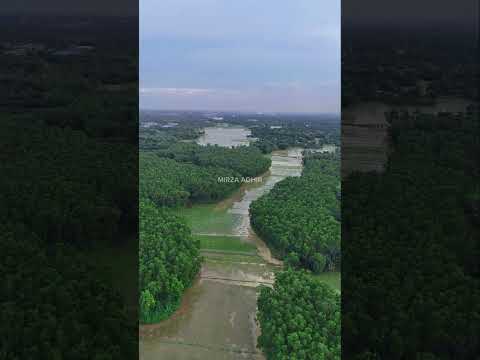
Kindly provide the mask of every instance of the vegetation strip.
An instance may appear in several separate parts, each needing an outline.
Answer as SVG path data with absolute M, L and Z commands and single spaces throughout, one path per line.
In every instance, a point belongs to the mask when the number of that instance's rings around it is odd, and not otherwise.
M 256 253 L 256 247 L 252 243 L 248 243 L 244 241 L 240 241 L 239 237 L 235 237 L 220 235 L 213 236 L 207 235 L 194 235 L 194 238 L 198 240 L 200 244 L 201 249 L 205 249 L 231 251 L 247 252 Z
M 252 203 L 250 209 L 252 227 L 271 248 L 276 256 L 285 260 L 288 265 L 298 268 L 305 268 L 319 274 L 325 271 L 332 271 L 340 266 L 340 161 L 339 154 L 322 154 L 308 153 L 304 160 L 305 166 L 301 177 L 292 177 L 278 182 L 270 192 Z
M 256 257 L 259 255 L 257 254 L 253 254 L 252 252 L 232 251 L 221 250 L 209 249 L 201 249 L 200 251 L 203 253 L 210 253 L 230 255 L 234 255 L 251 256 Z
M 222 280 L 234 282 L 251 283 L 256 283 L 260 284 L 271 285 L 272 283 L 273 282 L 264 281 L 250 280 L 246 280 L 227 278 L 220 277 L 206 276 L 200 276 L 201 279 L 212 280 Z
M 207 350 L 214 351 L 223 352 L 234 353 L 247 354 L 257 356 L 261 356 L 260 352 L 255 352 L 253 351 L 236 349 L 230 348 L 207 345 L 196 343 L 190 343 L 178 341 L 176 341 L 160 340 L 159 343 L 175 345 L 179 345 L 186 346 L 202 348 Z
M 192 143 L 170 142 L 165 148 L 140 152 L 140 181 L 139 185 L 140 199 L 140 266 L 139 289 L 140 321 L 144 323 L 158 322 L 166 318 L 175 311 L 179 304 L 184 291 L 188 288 L 199 271 L 201 262 L 200 249 L 215 252 L 256 256 L 256 248 L 251 244 L 239 242 L 237 238 L 226 236 L 216 236 L 192 235 L 191 230 L 182 217 L 174 214 L 174 209 L 180 209 L 188 204 L 214 202 L 224 198 L 240 187 L 239 183 L 217 181 L 221 177 L 256 176 L 267 171 L 271 163 L 257 148 L 241 147 L 233 149 L 214 146 L 202 146 Z

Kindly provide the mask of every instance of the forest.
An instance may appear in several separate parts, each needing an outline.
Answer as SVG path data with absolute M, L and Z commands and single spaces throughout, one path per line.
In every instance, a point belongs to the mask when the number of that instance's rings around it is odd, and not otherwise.
M 176 141 L 176 137 L 174 135 L 158 129 L 148 129 L 142 128 L 139 133 L 139 151 L 153 151 L 167 148 Z
M 140 322 L 145 323 L 157 322 L 167 317 L 178 307 L 182 294 L 191 284 L 200 269 L 201 258 L 199 254 L 199 242 L 192 238 L 191 231 L 182 219 L 172 214 L 168 210 L 159 208 L 150 201 L 141 198 L 139 207 L 140 215 L 139 272 L 139 286 L 140 292 L 139 296 Z
M 343 189 L 348 196 L 343 197 L 342 208 L 344 219 L 342 223 L 342 292 L 345 299 L 342 304 L 342 329 L 343 355 L 350 359 L 475 359 L 480 352 L 478 337 L 480 331 L 478 317 L 480 312 L 479 223 L 479 169 L 478 156 L 480 152 L 478 111 L 469 111 L 464 113 L 454 114 L 443 113 L 436 115 L 417 113 L 404 114 L 400 119 L 392 118 L 391 133 L 392 150 L 384 173 L 354 173 L 344 180 Z
M 0 357 L 8 359 L 131 359 L 137 352 L 136 306 L 128 302 L 129 288 L 117 285 L 114 265 L 100 256 L 100 250 L 117 255 L 125 244 L 136 245 L 135 233 L 138 226 L 137 145 L 137 118 L 135 97 L 136 89 L 129 84 L 137 75 L 132 29 L 136 24 L 126 21 L 123 28 L 112 19 L 97 19 L 83 26 L 63 28 L 66 19 L 49 19 L 32 17 L 20 27 L 15 26 L 17 19 L 5 19 L 0 48 L 1 77 L 6 86 L 2 87 L 0 134 L 0 234 L 1 271 L 2 275 L 0 318 L 8 327 L 2 327 Z M 71 45 L 90 43 L 95 49 L 93 53 L 67 57 L 58 56 L 54 53 Z M 31 42 L 38 50 L 12 54 L 10 47 L 20 47 Z M 99 21 L 114 31 L 98 33 Z M 83 23 L 84 19 L 70 18 L 66 22 Z M 111 92 L 110 85 L 119 85 L 118 91 Z
M 129 160 L 132 153 L 129 145 L 100 143 L 90 139 L 83 132 L 31 124 L 20 124 L 4 120 L 0 125 L 0 166 L 2 191 L 0 195 L 2 227 L 0 249 L 3 258 L 1 271 L 5 280 L 1 297 L 6 301 L 0 312 L 1 321 L 12 324 L 3 338 L 1 351 L 10 358 L 53 358 L 89 358 L 93 356 L 133 356 L 132 345 L 136 330 L 126 312 L 126 303 L 98 263 L 92 263 L 92 251 L 99 247 L 119 246 L 127 238 L 118 233 L 129 234 L 136 228 L 136 207 L 131 205 L 138 191 L 134 185 L 135 162 Z M 98 327 L 99 319 L 109 317 L 109 322 L 100 321 L 104 326 Z M 101 336 L 103 340 L 101 344 L 95 342 L 95 336 Z M 78 342 L 83 336 L 92 342 Z M 119 333 L 118 328 L 126 329 Z
M 115 138 L 127 139 L 132 145 L 138 142 L 137 81 L 137 55 L 135 34 L 130 31 L 128 22 L 121 25 L 115 19 L 97 18 L 93 22 L 90 18 L 88 26 L 66 27 L 65 22 L 82 23 L 83 19 L 60 19 L 32 18 L 29 26 L 19 27 L 6 21 L 4 30 L 0 36 L 1 68 L 0 75 L 5 84 L 1 91 L 0 110 L 8 114 L 14 114 L 19 120 L 27 122 L 38 122 L 51 126 L 80 130 L 91 137 L 108 139 Z M 61 55 L 62 51 L 70 50 L 73 45 L 87 44 L 93 47 L 93 52 L 69 56 Z M 20 55 L 9 54 L 10 48 L 20 47 L 26 44 L 32 44 L 39 48 Z M 55 26 L 45 26 L 41 21 L 54 22 Z M 105 26 L 109 26 L 115 33 L 103 31 Z
M 239 182 L 224 182 L 218 181 L 218 177 L 230 177 L 237 178 L 260 175 L 267 171 L 271 163 L 270 159 L 262 155 L 257 148 L 241 147 L 230 149 L 212 145 L 202 146 L 196 144 L 177 142 L 165 150 L 153 151 L 140 151 L 140 170 L 139 186 L 141 194 L 145 195 L 158 206 L 180 206 L 188 203 L 211 202 L 218 201 L 229 195 L 241 185 Z
M 256 148 L 240 147 L 230 149 L 217 146 L 202 146 L 191 143 L 177 142 L 165 149 L 154 151 L 141 151 L 139 159 L 140 229 L 140 278 L 139 289 L 140 321 L 144 323 L 157 322 L 167 317 L 179 306 L 182 293 L 190 286 L 200 267 L 199 242 L 192 237 L 191 231 L 182 219 L 172 213 L 171 209 L 198 203 L 206 203 L 220 201 L 240 187 L 241 183 L 217 181 L 219 177 L 235 177 L 260 175 L 269 169 L 271 161 Z
M 2 303 L 0 318 L 3 324 L 9 324 L 0 328 L 2 339 L 0 350 L 1 357 L 7 359 L 93 359 L 132 358 L 136 353 L 136 348 L 132 347 L 137 329 L 136 324 L 131 321 L 124 309 L 124 300 L 112 286 L 110 278 L 98 270 L 98 265 L 93 263 L 92 259 L 64 244 L 58 243 L 47 249 L 41 240 L 25 226 L 0 224 L 0 249 L 3 259 L 0 265 L 3 283 L 0 289 L 0 296 Z
M 153 153 L 147 153 L 141 152 L 139 161 L 140 165 L 139 186 L 141 196 L 146 196 L 158 206 L 182 206 L 194 202 L 209 202 L 220 200 L 228 195 L 238 188 L 239 184 L 230 182 L 217 182 L 219 176 L 238 176 L 240 175 L 229 169 L 214 167 L 203 167 L 188 163 L 183 163 L 170 159 L 160 157 Z
M 279 258 L 283 259 L 292 266 L 308 269 L 316 273 L 327 271 L 338 270 L 340 266 L 340 159 L 338 154 L 317 154 L 304 157 L 304 169 L 301 177 L 292 177 L 281 181 L 267 194 L 252 203 L 250 210 L 252 226 Z
M 271 162 L 267 157 L 263 156 L 259 150 L 253 146 L 243 146 L 235 148 L 228 148 L 215 145 L 209 145 L 203 146 L 193 143 L 185 143 L 179 142 L 165 150 L 156 152 L 160 156 L 170 158 L 180 162 L 185 162 L 194 164 L 203 167 L 217 167 L 230 169 L 244 177 L 254 177 L 263 174 L 269 169 Z
M 273 289 L 268 287 L 262 287 L 258 301 L 258 312 L 257 316 L 262 330 L 258 343 L 268 359 L 277 360 L 318 360 L 322 359 L 329 360 L 339 360 L 341 353 L 340 330 L 341 323 L 340 314 L 340 295 L 333 290 L 327 285 L 320 282 L 305 271 L 288 270 L 278 274 Z
M 329 114 L 257 114 L 222 112 L 213 114 L 207 114 L 199 112 L 142 111 L 140 118 L 140 149 L 147 150 L 167 149 L 175 139 L 189 141 L 196 139 L 201 135 L 203 128 L 227 123 L 248 128 L 251 132 L 252 141 L 250 148 L 256 147 L 261 150 L 263 154 L 268 154 L 275 150 L 281 150 L 289 147 L 320 148 L 325 144 L 340 146 L 340 131 L 338 116 Z
M 273 288 L 262 287 L 258 301 L 258 311 L 257 318 L 261 328 L 261 334 L 258 340 L 258 344 L 268 360 L 287 359 L 318 359 L 339 360 L 341 355 L 340 326 L 340 294 L 329 285 L 322 282 L 316 275 L 330 271 L 339 271 L 340 264 L 340 156 L 338 152 L 331 154 L 305 150 L 303 159 L 304 167 L 301 177 L 289 177 L 276 184 L 271 191 L 252 203 L 250 209 L 251 225 L 267 244 L 274 254 L 285 261 L 285 270 L 277 272 Z
M 460 27 L 444 27 L 437 24 L 427 31 L 422 28 L 410 27 L 384 27 L 380 30 L 373 28 L 369 29 L 356 26 L 344 26 L 345 40 L 342 44 L 342 106 L 347 107 L 363 101 L 378 101 L 395 105 L 432 105 L 441 97 L 456 97 L 474 100 L 479 98 L 478 83 L 478 60 L 477 41 L 472 36 L 475 31 L 466 31 Z
M 13 121 L 3 120 L 0 126 L 0 170 L 3 175 L 0 179 L 1 190 L 0 199 L 3 205 L 0 209 L 1 217 L 15 223 L 20 223 L 35 230 L 36 235 L 42 240 L 50 243 L 65 242 L 86 248 L 91 247 L 97 242 L 114 242 L 120 230 L 136 229 L 136 208 L 131 205 L 138 195 L 134 180 L 137 169 L 133 146 L 128 144 L 99 142 L 90 138 L 81 131 L 31 124 L 19 124 Z M 15 156 L 15 164 L 9 159 Z M 36 179 L 34 185 L 31 179 Z
M 217 177 L 253 177 L 265 173 L 272 163 L 267 154 L 276 149 L 310 144 L 315 150 L 326 144 L 339 144 L 339 126 L 319 121 L 310 131 L 307 121 L 314 120 L 300 116 L 297 121 L 291 120 L 288 130 L 277 131 L 278 118 L 266 117 L 250 123 L 249 118 L 241 120 L 230 114 L 221 114 L 231 123 L 244 125 L 261 137 L 246 146 L 230 148 L 211 145 L 201 146 L 185 139 L 191 136 L 199 137 L 201 126 L 213 126 L 212 120 L 198 113 L 195 120 L 192 114 L 165 113 L 165 117 L 150 111 L 143 121 L 144 127 L 140 129 L 140 198 L 140 298 L 141 324 L 162 321 L 178 308 L 185 290 L 193 283 L 200 266 L 199 248 L 220 251 L 215 261 L 226 256 L 221 252 L 240 251 L 251 262 L 256 255 L 256 247 L 248 242 L 239 242 L 236 237 L 227 236 L 192 235 L 182 219 L 172 213 L 179 209 L 201 203 L 217 202 L 227 197 L 241 185 L 237 182 L 219 182 Z M 273 288 L 262 287 L 259 293 L 257 320 L 262 332 L 257 344 L 269 360 L 288 359 L 319 359 L 338 360 L 340 356 L 340 292 L 322 281 L 317 274 L 332 273 L 340 269 L 340 153 L 328 154 L 312 150 L 304 152 L 304 170 L 301 177 L 286 179 L 277 183 L 272 190 L 251 205 L 251 220 L 256 232 L 265 240 L 276 256 L 285 260 L 285 270 L 276 271 L 276 278 Z M 271 146 L 263 148 L 261 142 L 271 142 Z
M 339 128 L 337 124 L 338 119 L 329 119 L 323 121 L 319 124 L 314 121 L 306 121 L 302 123 L 282 121 L 278 126 L 266 124 L 262 124 L 251 127 L 252 137 L 259 139 L 253 145 L 257 147 L 264 153 L 269 153 L 275 150 L 283 150 L 292 147 L 298 147 L 314 149 L 319 148 L 326 144 L 340 146 L 340 137 Z

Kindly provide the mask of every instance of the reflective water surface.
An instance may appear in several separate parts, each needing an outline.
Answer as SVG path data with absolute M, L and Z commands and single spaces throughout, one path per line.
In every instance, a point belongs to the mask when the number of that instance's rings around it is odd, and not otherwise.
M 209 144 L 222 146 L 227 147 L 247 145 L 248 146 L 251 140 L 247 137 L 252 134 L 250 130 L 242 127 L 225 125 L 224 126 L 208 127 L 204 129 L 204 135 L 197 139 L 197 143 L 201 145 L 205 145 Z

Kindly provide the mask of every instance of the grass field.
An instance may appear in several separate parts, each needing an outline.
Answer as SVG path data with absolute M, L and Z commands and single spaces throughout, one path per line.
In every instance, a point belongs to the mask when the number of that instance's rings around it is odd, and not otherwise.
M 230 251 L 237 252 L 248 252 L 255 253 L 256 249 L 255 245 L 243 241 L 238 237 L 219 235 L 221 236 L 203 235 L 194 235 L 194 237 L 200 241 L 200 245 L 201 249 L 212 250 Z
M 333 288 L 339 291 L 341 291 L 341 273 L 339 272 L 326 272 L 319 275 L 315 275 L 315 278 L 329 285 Z
M 234 226 L 234 220 L 231 214 L 223 209 L 218 209 L 216 204 L 202 204 L 200 205 L 195 205 L 190 208 L 181 208 L 176 211 L 176 213 L 184 217 L 192 230 L 193 233 L 213 233 L 226 234 L 231 233 L 232 229 Z

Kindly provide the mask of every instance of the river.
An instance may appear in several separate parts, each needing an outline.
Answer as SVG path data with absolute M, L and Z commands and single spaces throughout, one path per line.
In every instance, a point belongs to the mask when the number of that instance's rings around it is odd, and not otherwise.
M 203 249 L 204 262 L 199 277 L 193 286 L 185 293 L 180 309 L 170 318 L 158 324 L 142 326 L 140 330 L 140 359 L 147 360 L 167 359 L 178 360 L 263 359 L 262 355 L 255 345 L 259 331 L 255 320 L 258 285 L 273 285 L 275 271 L 280 269 L 281 262 L 272 257 L 268 248 L 251 228 L 248 214 L 250 203 L 267 192 L 278 182 L 289 176 L 300 176 L 302 169 L 302 149 L 296 148 L 282 151 L 277 151 L 271 154 L 272 164 L 268 172 L 261 177 L 262 181 L 245 184 L 230 197 L 216 204 L 198 205 L 180 211 L 190 224 L 193 233 L 213 241 L 220 237 L 232 242 L 251 245 L 252 251 L 234 251 L 210 249 Z M 236 146 L 249 143 L 248 130 L 235 127 L 205 128 L 205 135 L 198 140 L 199 144 L 215 143 L 221 146 Z
M 344 177 L 354 171 L 371 171 L 382 172 L 388 157 L 389 142 L 388 135 L 388 125 L 385 119 L 385 113 L 393 109 L 404 110 L 411 112 L 418 110 L 424 113 L 435 114 L 439 112 L 460 112 L 465 111 L 466 107 L 473 103 L 470 100 L 461 98 L 449 97 L 438 98 L 435 104 L 422 106 L 406 105 L 398 106 L 390 105 L 380 102 L 363 102 L 342 110 L 342 173 Z

